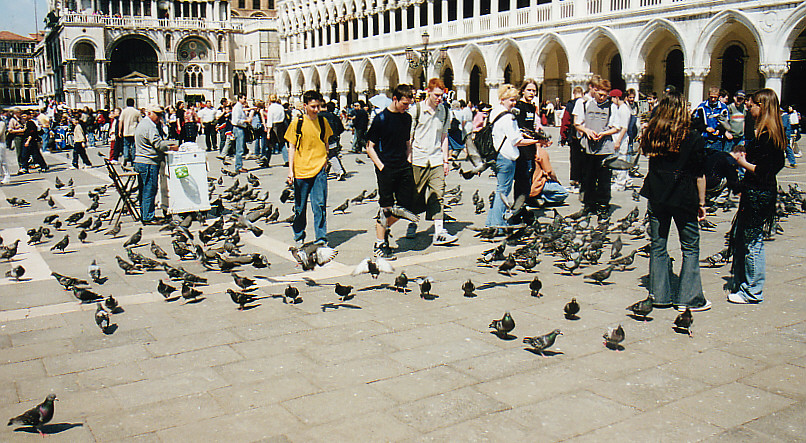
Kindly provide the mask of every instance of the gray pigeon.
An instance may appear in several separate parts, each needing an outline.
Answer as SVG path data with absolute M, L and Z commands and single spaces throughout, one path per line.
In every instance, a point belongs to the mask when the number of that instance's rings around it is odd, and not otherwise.
M 124 242 L 123 247 L 125 248 L 139 244 L 142 238 L 142 227 L 140 227 L 131 237 Z
M 97 308 L 95 312 L 95 321 L 98 326 L 105 334 L 109 327 L 110 323 L 109 315 L 102 307 L 101 303 L 97 303 Z
M 540 354 L 544 357 L 546 357 L 542 352 L 553 345 L 558 335 L 563 335 L 559 329 L 555 329 L 555 330 L 547 334 L 541 336 L 531 337 L 525 337 L 522 342 L 529 344 L 536 352 Z
M 43 438 L 46 435 L 41 431 L 41 426 L 49 422 L 53 417 L 55 411 L 53 402 L 58 400 L 55 394 L 49 394 L 42 403 L 20 415 L 9 420 L 8 426 L 17 425 L 22 425 L 34 427 Z
M 646 321 L 648 315 L 652 312 L 654 303 L 654 298 L 653 294 L 649 294 L 647 298 L 643 300 L 636 302 L 625 309 L 632 311 L 636 316 L 643 317 L 644 321 Z
M 613 328 L 608 328 L 603 335 L 604 340 L 604 344 L 607 348 L 612 349 L 620 350 L 620 344 L 625 338 L 625 333 L 623 329 L 621 323 L 617 327 Z
M 496 333 L 499 337 L 503 338 L 507 337 L 509 332 L 513 330 L 515 326 L 515 323 L 510 313 L 506 311 L 504 315 L 501 320 L 493 320 L 488 327 L 490 328 L 494 328 Z
M 381 257 L 366 258 L 360 262 L 352 273 L 353 276 L 365 273 L 369 273 L 373 279 L 377 279 L 380 273 L 394 273 L 395 271 L 393 266 L 385 259 Z
M 473 282 L 469 279 L 461 286 L 465 297 L 474 297 L 475 286 Z
M 88 274 L 93 282 L 98 283 L 101 278 L 101 270 L 100 266 L 97 265 L 97 261 L 93 260 L 91 264 L 88 267 Z
M 692 326 L 694 320 L 693 318 L 692 311 L 687 307 L 685 311 L 681 313 L 675 318 L 674 323 L 675 327 L 682 330 L 685 330 L 690 337 L 692 336 L 691 326 Z
M 13 266 L 10 270 L 6 271 L 6 274 L 5 274 L 7 278 L 13 278 L 17 281 L 24 275 L 26 271 L 24 267 L 20 265 L 15 265 L 17 266 Z

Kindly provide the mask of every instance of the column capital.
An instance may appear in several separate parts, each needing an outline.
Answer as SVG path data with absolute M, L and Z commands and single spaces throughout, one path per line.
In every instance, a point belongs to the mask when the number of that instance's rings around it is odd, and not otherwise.
M 622 73 L 622 77 L 625 81 L 625 82 L 629 84 L 632 83 L 638 83 L 645 73 L 641 72 L 632 72 L 630 73 Z
M 785 63 L 770 63 L 768 64 L 763 64 L 759 65 L 759 71 L 764 75 L 766 79 L 777 78 L 781 78 L 789 71 L 789 66 Z
M 706 78 L 710 71 L 710 67 L 694 67 L 690 68 L 684 68 L 684 75 L 689 78 L 690 81 L 697 81 L 702 82 Z
M 580 85 L 584 87 L 584 86 L 588 81 L 592 75 L 592 73 L 574 73 L 568 72 L 570 73 L 566 73 L 566 79 L 572 86 L 576 86 Z

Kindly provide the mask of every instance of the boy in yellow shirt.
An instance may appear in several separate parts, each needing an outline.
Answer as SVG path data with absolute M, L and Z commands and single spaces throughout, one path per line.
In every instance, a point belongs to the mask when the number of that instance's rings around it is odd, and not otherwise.
M 322 94 L 312 90 L 303 93 L 303 115 L 291 121 L 284 138 L 289 143 L 288 152 L 288 175 L 287 182 L 294 186 L 295 216 L 292 226 L 296 243 L 301 246 L 305 239 L 307 204 L 310 197 L 314 221 L 314 231 L 317 243 L 324 245 L 327 243 L 326 227 L 327 175 L 326 170 L 328 146 L 326 141 L 331 137 L 332 131 L 326 119 L 318 116 L 323 101 Z

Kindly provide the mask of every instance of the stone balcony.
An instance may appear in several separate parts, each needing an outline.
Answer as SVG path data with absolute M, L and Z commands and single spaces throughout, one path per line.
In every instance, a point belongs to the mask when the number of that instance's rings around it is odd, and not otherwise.
M 102 26 L 111 28 L 126 29 L 154 29 L 217 30 L 242 31 L 244 25 L 240 22 L 224 21 L 216 21 L 205 19 L 159 19 L 151 17 L 116 17 L 101 15 L 92 15 L 71 13 L 61 17 L 61 23 L 65 25 L 94 26 Z

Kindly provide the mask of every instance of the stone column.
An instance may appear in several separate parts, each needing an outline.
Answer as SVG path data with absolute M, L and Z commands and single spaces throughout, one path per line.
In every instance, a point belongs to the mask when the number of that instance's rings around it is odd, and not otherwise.
M 347 105 L 347 96 L 349 92 L 349 89 L 337 89 L 337 93 L 339 94 L 339 107 L 344 109 Z
M 418 29 L 421 25 L 421 19 L 420 21 L 421 13 L 421 8 L 423 7 L 423 3 L 419 3 L 415 5 L 414 12 L 414 29 Z
M 587 91 L 587 83 L 591 75 L 590 73 L 566 73 L 566 79 L 570 84 L 571 92 L 577 86 L 581 86 L 586 93 Z
M 638 93 L 640 86 L 640 80 L 643 74 L 638 72 L 634 73 L 623 73 L 622 76 L 626 83 L 626 89 L 635 89 Z M 622 91 L 625 92 L 626 97 L 626 91 Z
M 494 106 L 499 103 L 498 92 L 498 88 L 504 83 L 503 78 L 487 78 L 486 85 L 489 91 L 489 101 L 488 103 Z
M 780 64 L 763 64 L 759 66 L 759 71 L 765 76 L 765 87 L 773 90 L 779 96 L 779 101 L 781 100 L 782 86 L 782 78 L 788 70 L 788 66 L 784 63 Z
M 462 21 L 464 18 L 464 1 L 462 0 L 457 0 L 457 21 Z
M 688 100 L 694 108 L 696 106 L 703 100 L 704 94 L 704 78 L 708 75 L 710 68 L 706 67 L 700 67 L 698 68 L 688 68 L 684 69 L 684 75 L 689 79 L 688 94 Z
M 469 83 L 455 83 L 454 85 L 456 89 L 457 93 L 457 99 L 462 100 L 468 101 L 469 93 Z
M 423 3 L 427 9 L 427 13 L 428 21 L 427 25 L 432 27 L 435 22 L 434 15 L 434 9 L 433 4 L 434 0 L 425 0 Z

